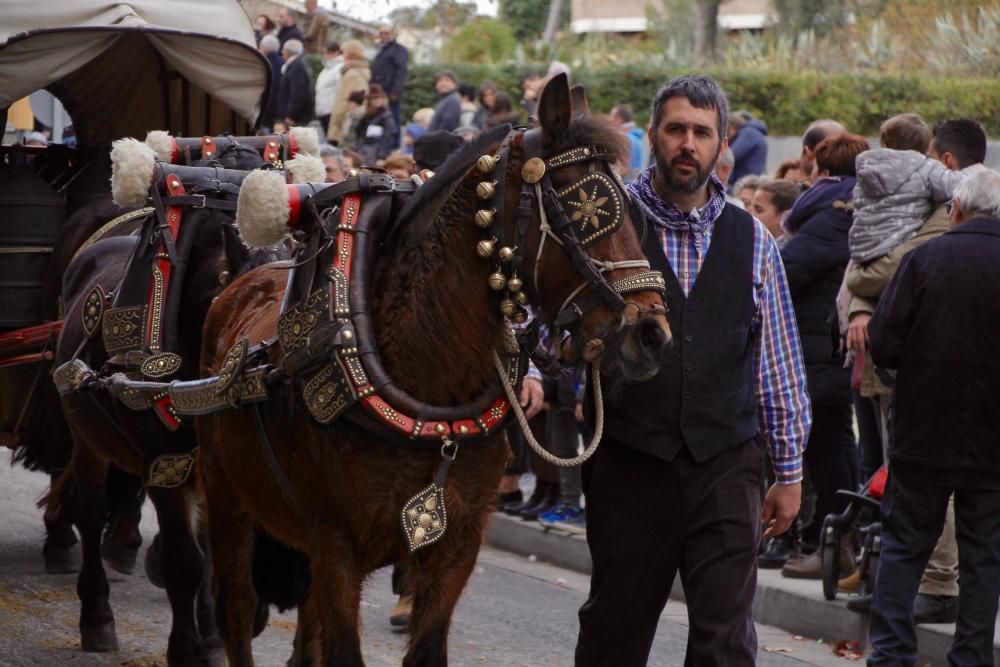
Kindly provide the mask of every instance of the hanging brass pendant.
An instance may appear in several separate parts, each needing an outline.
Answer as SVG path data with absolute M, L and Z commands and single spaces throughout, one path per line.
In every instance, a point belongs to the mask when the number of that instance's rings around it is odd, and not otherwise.
M 491 274 L 488 280 L 490 288 L 496 291 L 502 291 L 506 284 L 507 280 L 505 275 L 502 272 L 498 271 Z
M 491 257 L 494 251 L 495 244 L 495 240 L 482 240 L 477 243 L 476 251 L 479 256 L 483 258 L 487 258 Z
M 500 301 L 500 309 L 502 314 L 509 317 L 513 316 L 517 311 L 517 304 L 510 298 L 506 297 Z
M 482 155 L 477 161 L 477 169 L 484 174 L 490 174 L 494 169 L 498 161 L 497 157 L 490 155 Z
M 526 305 L 528 302 L 528 298 L 526 292 L 521 291 L 514 294 L 513 297 L 516 303 L 520 305 Z
M 523 288 L 523 282 L 516 274 L 510 278 L 507 284 L 508 289 L 512 292 L 515 293 L 521 292 Z
M 515 324 L 524 324 L 527 320 L 527 312 L 523 308 L 519 308 L 514 314 L 511 318 Z
M 496 212 L 494 208 L 490 210 L 478 210 L 475 215 L 475 222 L 478 227 L 483 228 L 489 228 L 492 224 Z
M 515 250 L 506 246 L 500 248 L 498 255 L 502 261 L 507 262 L 511 261 L 514 257 Z
M 496 186 L 496 181 L 485 181 L 478 184 L 476 190 L 477 196 L 481 199 L 486 200 L 490 200 L 494 197 Z

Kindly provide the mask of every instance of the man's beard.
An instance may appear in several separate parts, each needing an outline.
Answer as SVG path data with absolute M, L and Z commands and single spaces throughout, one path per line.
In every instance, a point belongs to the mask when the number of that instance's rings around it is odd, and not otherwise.
M 659 153 L 654 144 L 652 148 L 656 164 L 657 171 L 664 185 L 670 190 L 687 194 L 693 194 L 705 185 L 713 171 L 718 158 L 718 154 L 707 168 L 703 169 L 698 161 L 693 155 L 683 152 L 677 156 L 668 165 Z M 681 177 L 674 171 L 673 166 L 681 162 L 685 163 L 695 168 L 695 175 L 686 179 Z

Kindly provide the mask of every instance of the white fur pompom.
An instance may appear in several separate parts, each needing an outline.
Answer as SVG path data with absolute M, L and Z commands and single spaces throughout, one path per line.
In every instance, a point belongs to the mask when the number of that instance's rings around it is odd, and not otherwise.
M 145 144 L 153 150 L 158 160 L 169 163 L 172 161 L 174 150 L 174 144 L 173 139 L 168 132 L 160 130 L 149 131 L 145 139 Z
M 290 131 L 298 146 L 298 155 L 304 155 L 302 154 L 319 157 L 320 147 L 318 134 L 314 128 L 310 127 L 291 127 Z
M 326 178 L 325 165 L 321 159 L 310 155 L 301 154 L 286 162 L 284 166 L 291 176 L 291 182 L 296 184 L 313 183 L 324 183 Z
M 132 138 L 126 138 L 113 141 L 111 154 L 112 166 L 112 176 L 111 180 L 113 200 L 118 206 L 125 207 L 141 205 L 146 202 L 149 188 L 153 180 L 156 156 L 153 150 L 144 143 Z
M 249 246 L 258 248 L 271 247 L 281 242 L 288 233 L 287 223 L 290 214 L 289 197 L 284 176 L 281 172 L 272 170 L 255 170 L 246 176 L 240 188 L 236 216 L 237 224 L 241 237 Z

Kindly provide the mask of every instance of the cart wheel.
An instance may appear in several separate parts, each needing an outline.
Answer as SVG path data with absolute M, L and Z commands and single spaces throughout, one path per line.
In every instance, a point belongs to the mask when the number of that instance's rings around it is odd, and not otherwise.
M 823 593 L 826 600 L 834 600 L 837 594 L 840 569 L 840 544 L 840 533 L 834 527 L 824 527 L 821 551 L 822 573 Z

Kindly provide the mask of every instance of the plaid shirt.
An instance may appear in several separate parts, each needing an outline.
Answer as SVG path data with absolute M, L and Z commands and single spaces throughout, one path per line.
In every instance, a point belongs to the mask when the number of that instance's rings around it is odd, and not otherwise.
M 753 270 L 754 300 L 756 305 L 755 324 L 759 332 L 755 349 L 756 376 L 755 393 L 758 402 L 761 433 L 767 436 L 777 483 L 790 484 L 802 481 L 802 454 L 805 449 L 812 420 L 802 351 L 792 302 L 778 248 L 774 240 L 763 224 L 755 219 Z M 694 216 L 703 226 L 708 216 L 710 222 L 696 233 L 688 229 L 678 229 L 676 224 L 669 226 L 658 218 L 635 189 L 630 190 L 656 225 L 664 252 L 686 296 L 690 292 L 709 249 L 715 220 L 721 212 L 721 207 L 704 206 Z M 716 187 L 712 197 L 722 197 Z

